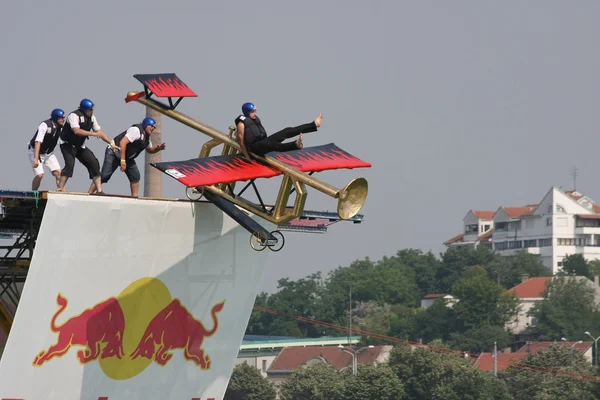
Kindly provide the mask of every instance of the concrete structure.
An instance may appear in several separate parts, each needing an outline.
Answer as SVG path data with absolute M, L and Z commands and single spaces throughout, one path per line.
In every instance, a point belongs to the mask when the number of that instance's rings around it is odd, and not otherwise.
M 561 271 L 564 257 L 573 254 L 582 254 L 587 261 L 600 259 L 600 206 L 587 196 L 575 191 L 565 191 L 557 187 L 552 187 L 538 203 L 519 207 L 500 207 L 493 211 L 469 211 L 463 219 L 463 232 L 444 243 L 448 246 L 484 246 L 504 256 L 510 256 L 522 251 L 539 255 L 542 261 L 554 274 Z

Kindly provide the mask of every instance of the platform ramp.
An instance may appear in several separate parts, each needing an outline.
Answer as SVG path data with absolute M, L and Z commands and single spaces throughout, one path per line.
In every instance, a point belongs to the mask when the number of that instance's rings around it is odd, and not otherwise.
M 269 252 L 255 252 L 249 244 L 248 232 L 212 203 L 142 199 L 50 193 L 42 220 L 35 250 L 0 365 L 0 398 L 60 400 L 83 399 L 89 400 L 216 399 L 223 398 L 262 278 Z

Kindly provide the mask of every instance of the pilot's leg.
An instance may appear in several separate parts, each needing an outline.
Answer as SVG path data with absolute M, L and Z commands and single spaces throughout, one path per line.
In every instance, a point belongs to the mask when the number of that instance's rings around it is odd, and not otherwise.
M 288 127 L 269 136 L 267 139 L 273 141 L 278 142 L 282 142 L 286 139 L 292 138 L 302 133 L 316 132 L 318 128 L 315 122 L 313 122 L 293 127 Z
M 285 152 L 289 151 L 298 150 L 298 147 L 295 142 L 282 143 L 278 141 L 271 140 L 270 136 L 269 138 L 254 143 L 250 146 L 249 150 L 253 153 L 263 156 L 267 153 L 274 151 L 281 152 Z

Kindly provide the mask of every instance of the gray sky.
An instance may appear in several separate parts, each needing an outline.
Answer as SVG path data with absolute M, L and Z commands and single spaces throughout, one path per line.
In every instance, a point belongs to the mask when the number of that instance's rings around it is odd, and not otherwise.
M 3 172 L 0 188 L 29 190 L 32 174 L 25 145 L 39 124 L 55 106 L 71 112 L 84 96 L 94 100 L 100 124 L 111 138 L 145 116 L 143 105 L 123 103 L 128 91 L 142 88 L 132 75 L 136 73 L 174 72 L 200 96 L 182 101 L 179 110 L 225 132 L 245 101 L 253 101 L 268 132 L 309 121 L 323 110 L 324 120 L 320 132 L 305 135 L 305 146 L 334 142 L 347 151 L 374 164 L 371 169 L 330 171 L 319 174 L 320 179 L 341 188 L 355 176 L 367 177 L 370 187 L 363 225 L 338 224 L 326 235 L 287 234 L 285 250 L 271 254 L 263 289 L 273 291 L 279 277 L 299 278 L 316 271 L 326 271 L 366 256 L 377 259 L 406 247 L 443 252 L 442 242 L 460 232 L 463 215 L 470 209 L 495 209 L 500 205 L 516 206 L 539 201 L 552 184 L 572 188 L 569 167 L 579 166 L 578 189 L 599 201 L 597 140 L 600 57 L 598 48 L 600 3 L 596 1 L 506 1 L 498 2 L 462 1 L 293 1 L 114 1 L 94 2 L 57 0 L 50 2 L 20 0 L 3 4 L 0 16 L 3 92 L 1 99 L 3 143 L 0 153 Z M 194 158 L 207 137 L 163 117 L 164 161 Z M 306 209 L 335 210 L 336 200 L 310 189 Z M 86 191 L 90 182 L 84 167 L 77 162 L 68 190 Z M 119 171 L 105 187 L 106 192 L 128 194 L 128 181 Z M 165 176 L 162 194 L 171 197 L 184 197 L 184 186 Z M 261 184 L 273 200 L 280 178 Z M 102 163 L 104 143 L 93 139 L 90 146 Z M 55 188 L 48 172 L 40 190 Z

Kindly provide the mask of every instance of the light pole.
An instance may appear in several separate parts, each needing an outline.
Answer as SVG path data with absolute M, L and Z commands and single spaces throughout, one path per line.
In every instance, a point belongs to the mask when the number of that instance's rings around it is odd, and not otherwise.
M 600 335 L 599 337 L 594 339 L 594 337 L 589 333 L 591 332 L 586 331 L 584 333 L 591 337 L 594 341 L 594 361 L 595 359 L 594 365 L 598 366 L 598 362 L 597 343 L 598 339 L 600 339 Z
M 574 346 L 583 342 L 581 340 L 576 342 L 571 345 L 571 355 L 573 359 L 574 353 Z
M 366 349 L 371 349 L 375 347 L 372 345 L 355 350 L 351 348 L 345 349 L 341 344 L 337 346 L 340 350 L 349 354 L 352 356 L 352 374 L 355 375 L 357 374 L 357 354 Z

